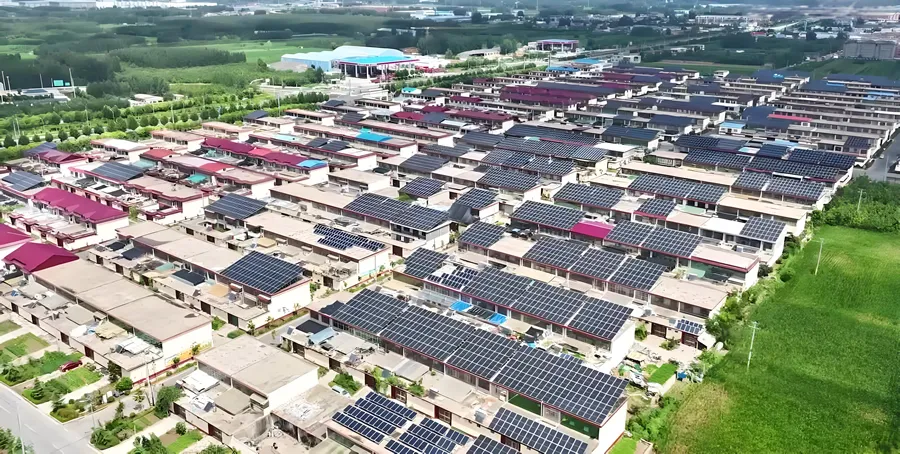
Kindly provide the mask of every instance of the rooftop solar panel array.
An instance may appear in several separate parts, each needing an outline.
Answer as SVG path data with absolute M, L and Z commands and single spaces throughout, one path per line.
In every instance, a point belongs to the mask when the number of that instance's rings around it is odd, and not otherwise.
M 847 170 L 853 167 L 856 161 L 856 157 L 839 153 L 835 153 L 817 150 L 799 149 L 794 149 L 789 155 L 788 160 L 797 162 L 820 165 L 830 167 Z
M 669 255 L 685 258 L 690 258 L 697 247 L 702 241 L 702 237 L 692 233 L 679 231 L 661 227 L 657 227 L 646 239 L 643 244 L 642 248 Z
M 430 155 L 436 155 L 444 157 L 458 158 L 473 150 L 472 148 L 459 144 L 452 147 L 434 144 L 428 144 L 423 148 L 423 152 Z
M 491 151 L 481 160 L 481 164 L 494 165 L 501 165 L 513 156 L 516 152 L 509 150 L 496 149 Z
M 649 141 L 656 139 L 659 135 L 659 131 L 653 129 L 639 128 L 633 128 L 622 126 L 614 126 L 616 125 L 607 127 L 602 133 L 603 138 L 607 137 L 631 139 Z
M 498 194 L 496 192 L 479 188 L 473 188 L 456 199 L 455 203 L 475 209 L 480 209 L 493 204 Z
M 548 127 L 523 124 L 517 124 L 505 132 L 506 136 L 521 137 L 536 137 L 544 140 L 548 140 L 569 143 L 591 145 L 595 145 L 601 142 L 600 139 L 587 134 Z
M 628 188 L 630 190 L 660 195 L 680 199 L 684 199 L 713 204 L 717 203 L 727 192 L 727 188 L 722 186 L 704 183 L 696 183 L 663 176 L 645 174 L 632 181 Z
M 582 256 L 571 268 L 572 272 L 602 280 L 608 280 L 611 276 L 625 260 L 625 255 L 602 250 L 595 248 L 591 248 L 582 255 Z
M 539 281 L 534 281 L 527 290 L 523 290 L 517 301 L 513 305 L 513 309 L 560 325 L 565 326 L 572 317 L 585 302 L 585 298 L 582 294 L 558 287 L 553 286 Z
M 482 435 L 480 435 L 466 453 L 467 454 L 519 454 L 519 451 L 511 447 L 504 445 L 499 442 Z
M 766 219 L 758 217 L 751 217 L 744 225 L 740 233 L 741 236 L 756 240 L 773 243 L 777 242 L 783 235 L 787 225 L 783 222 L 770 219 Z
M 469 282 L 477 276 L 479 272 L 478 270 L 461 266 L 456 266 L 452 272 L 443 274 L 437 283 L 438 283 L 444 286 L 459 290 L 466 286 Z
M 504 272 L 490 266 L 484 270 L 469 283 L 463 290 L 463 292 L 477 299 L 487 301 L 507 307 L 511 307 L 527 287 L 531 285 L 532 280 L 526 277 Z
M 451 356 L 447 363 L 451 366 L 482 378 L 490 380 L 509 359 L 519 346 L 517 342 L 502 336 L 483 330 L 476 330 L 474 334 Z
M 384 220 L 389 220 L 402 210 L 408 206 L 407 204 L 384 196 L 370 193 L 365 193 L 354 200 L 344 207 L 347 210 Z
M 541 238 L 524 256 L 524 259 L 533 261 L 561 269 L 567 269 L 573 265 L 589 247 L 588 244 L 580 241 L 554 238 Z
M 611 242 L 623 244 L 636 247 L 640 247 L 649 236 L 654 229 L 653 225 L 630 221 L 622 221 L 617 224 L 605 239 Z
M 398 168 L 416 172 L 429 173 L 433 172 L 444 166 L 448 161 L 447 159 L 440 157 L 416 153 L 398 166 Z
M 676 322 L 675 329 L 691 334 L 695 335 L 699 335 L 703 329 L 703 325 L 697 322 L 691 321 L 685 319 L 681 319 Z
M 507 158 L 500 163 L 502 167 L 509 167 L 518 169 L 525 166 L 527 164 L 535 157 L 533 154 L 518 152 L 512 152 L 512 154 Z
M 588 448 L 588 444 L 547 425 L 542 424 L 536 420 L 512 411 L 506 408 L 500 408 L 489 425 L 489 429 L 543 454 L 584 454 Z
M 569 158 L 578 149 L 583 146 L 577 145 L 518 137 L 507 137 L 496 144 L 496 149 L 519 152 L 523 152 L 541 156 L 550 156 L 560 158 Z
M 667 269 L 662 265 L 629 257 L 625 261 L 612 276 L 609 281 L 613 283 L 644 291 L 648 291 L 655 285 L 659 278 Z
M 735 182 L 732 186 L 734 188 L 755 191 L 761 191 L 771 182 L 772 178 L 771 174 L 756 172 L 742 172 Z
M 411 181 L 402 187 L 399 192 L 415 197 L 422 198 L 428 198 L 440 192 L 443 188 L 443 182 L 428 178 L 420 177 Z
M 783 156 L 789 152 L 789 148 L 785 146 L 776 145 L 772 144 L 765 144 L 757 151 L 756 155 L 761 156 L 781 159 Z
M 447 221 L 447 212 L 437 210 L 417 205 L 412 205 L 403 209 L 398 213 L 394 217 L 390 218 L 390 222 L 416 230 L 427 231 L 431 230 Z
M 15 171 L 1 178 L 5 182 L 10 183 L 12 189 L 21 192 L 34 188 L 44 183 L 43 177 L 33 173 L 21 171 Z
M 548 157 L 535 157 L 522 167 L 522 170 L 538 173 L 539 175 L 562 176 L 568 175 L 574 171 L 574 162 L 570 160 L 560 159 L 556 159 Z
M 704 166 L 738 170 L 744 169 L 751 160 L 751 156 L 747 155 L 732 153 L 704 150 L 690 151 L 684 159 L 685 163 L 695 164 L 699 166 Z
M 128 181 L 142 175 L 144 171 L 144 169 L 134 166 L 114 161 L 110 161 L 103 164 L 93 170 L 93 173 L 112 180 L 122 182 Z
M 521 347 L 497 376 L 495 382 L 502 387 L 527 396 L 586 421 L 602 424 L 608 415 L 622 403 L 626 381 L 584 366 L 579 363 L 531 347 Z
M 587 297 L 584 305 L 573 318 L 569 323 L 568 327 L 603 339 L 612 340 L 618 333 L 631 316 L 632 309 L 628 307 L 591 297 Z
M 356 433 L 377 444 L 383 440 L 386 435 L 369 426 L 341 412 L 339 412 L 334 415 L 332 419 L 339 424 Z
M 586 146 L 581 146 L 572 153 L 571 158 L 575 160 L 594 162 L 599 162 L 605 158 L 607 154 L 607 151 L 599 148 Z
M 426 427 L 416 424 L 407 429 L 406 434 L 415 436 L 423 440 L 447 453 L 451 452 L 456 447 L 453 441 L 426 428 Z
M 655 217 L 665 218 L 675 210 L 676 206 L 676 202 L 673 200 L 652 198 L 645 201 L 635 212 Z
M 424 418 L 418 425 L 436 434 L 448 439 L 456 445 L 462 445 L 466 443 L 470 440 L 468 436 L 462 434 L 430 418 Z
M 266 202 L 235 194 L 228 194 L 207 206 L 206 210 L 237 220 L 244 220 L 265 210 Z
M 410 305 L 398 299 L 368 289 L 364 289 L 333 314 L 332 319 L 374 334 L 379 333 L 406 309 Z
M 229 279 L 268 294 L 274 294 L 302 279 L 303 269 L 300 265 L 288 262 L 278 258 L 254 251 L 240 259 L 222 271 L 222 275 Z
M 814 201 L 820 199 L 825 189 L 824 183 L 808 181 L 801 181 L 788 178 L 774 178 L 764 191 L 766 192 L 778 195 L 793 197 Z
M 498 241 L 503 235 L 504 231 L 504 227 L 483 222 L 478 222 L 469 226 L 460 236 L 458 240 L 461 243 L 470 244 L 486 248 L 491 246 Z
M 466 143 L 477 146 L 488 147 L 492 147 L 505 138 L 501 135 L 472 131 L 474 132 L 468 132 L 460 138 L 460 142 Z
M 839 177 L 841 170 L 836 168 L 813 164 L 809 164 L 787 160 L 762 157 L 754 157 L 748 165 L 747 169 L 754 169 L 762 171 L 793 175 L 830 181 L 836 181 Z
M 365 396 L 365 400 L 369 400 L 409 421 L 413 420 L 417 414 L 414 410 L 406 407 L 395 401 L 389 399 L 377 393 L 372 392 Z
M 444 262 L 448 259 L 448 255 L 421 247 L 415 250 L 405 261 L 405 274 L 420 278 L 424 278 L 433 273 L 442 266 Z
M 355 246 L 374 252 L 380 251 L 387 246 L 383 243 L 371 240 L 366 237 L 347 232 L 321 224 L 317 224 L 314 228 L 314 233 L 323 237 L 317 240 L 319 243 L 339 249 L 345 250 Z
M 416 351 L 429 357 L 442 361 L 446 360 L 458 347 L 474 333 L 475 328 L 461 321 L 455 320 L 416 306 L 410 306 L 408 310 L 402 314 L 379 335 L 386 340 Z
M 532 201 L 527 201 L 512 213 L 511 218 L 520 222 L 533 223 L 543 226 L 565 230 L 569 230 L 583 218 L 584 213 L 579 210 Z
M 485 175 L 480 178 L 477 183 L 484 186 L 514 190 L 523 191 L 529 190 L 538 186 L 540 180 L 538 176 L 517 171 L 493 168 L 489 170 Z
M 573 202 L 592 207 L 609 209 L 619 202 L 623 197 L 625 192 L 621 190 L 602 187 L 589 186 L 575 183 L 567 183 L 554 195 L 554 199 L 570 202 Z

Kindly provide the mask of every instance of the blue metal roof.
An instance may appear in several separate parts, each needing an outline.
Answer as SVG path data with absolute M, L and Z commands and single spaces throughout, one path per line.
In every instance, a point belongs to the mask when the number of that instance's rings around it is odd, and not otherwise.
M 721 123 L 720 127 L 733 128 L 738 129 L 742 128 L 746 126 L 746 124 L 742 122 L 728 121 Z
M 403 56 L 367 56 L 363 57 L 352 57 L 341 59 L 338 62 L 362 65 L 376 65 L 393 63 L 414 61 L 414 59 Z

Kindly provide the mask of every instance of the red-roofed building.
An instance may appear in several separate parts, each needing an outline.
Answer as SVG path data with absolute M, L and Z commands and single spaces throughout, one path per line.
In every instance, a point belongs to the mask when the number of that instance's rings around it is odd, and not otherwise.
M 579 222 L 572 227 L 573 238 L 582 238 L 590 242 L 605 239 L 607 235 L 611 232 L 614 226 L 598 221 L 585 220 Z
M 767 118 L 777 119 L 781 119 L 790 121 L 794 121 L 804 123 L 809 123 L 813 121 L 811 118 L 807 117 L 798 116 L 781 114 L 770 114 Z
M 5 256 L 3 260 L 6 264 L 14 265 L 24 272 L 30 274 L 42 270 L 73 261 L 78 260 L 78 256 L 67 250 L 51 244 L 41 243 L 28 243 L 20 246 L 11 253 Z
M 48 187 L 34 194 L 28 207 L 20 208 L 8 215 L 16 227 L 29 233 L 40 234 L 42 239 L 70 250 L 78 250 L 117 237 L 116 229 L 129 225 L 128 213 L 110 206 L 58 188 Z
M 176 153 L 170 150 L 162 148 L 155 148 L 145 152 L 140 156 L 143 158 L 149 159 L 154 161 L 161 160 Z
M 32 241 L 33 239 L 28 233 L 18 230 L 7 224 L 0 224 L 0 260 L 24 244 Z

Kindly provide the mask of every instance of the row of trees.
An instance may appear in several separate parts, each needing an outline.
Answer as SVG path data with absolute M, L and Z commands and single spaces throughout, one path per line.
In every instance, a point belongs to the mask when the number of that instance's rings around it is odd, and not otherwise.
M 137 66 L 155 68 L 176 68 L 220 65 L 246 62 L 245 54 L 238 52 L 232 52 L 208 48 L 180 47 L 141 47 L 137 48 L 119 49 L 110 54 L 124 62 Z
M 882 232 L 900 232 L 900 185 L 873 181 L 866 176 L 856 178 L 849 184 L 838 191 L 830 203 L 821 211 L 814 212 L 812 218 L 813 224 L 818 225 L 822 224 L 844 226 Z

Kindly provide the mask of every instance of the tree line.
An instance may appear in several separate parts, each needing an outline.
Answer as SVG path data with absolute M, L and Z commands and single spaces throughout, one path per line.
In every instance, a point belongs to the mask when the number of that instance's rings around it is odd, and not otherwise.
M 111 52 L 112 56 L 124 62 L 137 66 L 153 68 L 176 68 L 221 65 L 233 63 L 246 63 L 246 56 L 242 53 L 225 51 L 216 49 L 206 48 L 174 47 L 170 48 L 162 47 L 144 47 L 138 48 L 121 49 Z

